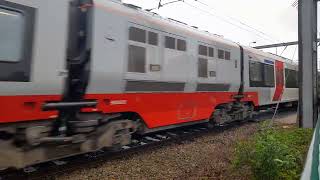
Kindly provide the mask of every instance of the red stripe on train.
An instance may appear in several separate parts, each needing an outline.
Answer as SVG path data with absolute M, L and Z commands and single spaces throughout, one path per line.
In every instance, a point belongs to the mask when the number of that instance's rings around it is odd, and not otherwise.
M 280 101 L 282 97 L 282 95 L 284 91 L 284 63 L 280 61 L 275 61 L 276 78 L 276 86 L 275 93 L 273 97 L 273 101 Z
M 98 106 L 95 108 L 91 108 L 83 109 L 84 112 L 101 112 L 106 113 L 129 112 L 136 112 L 143 118 L 149 128 L 152 128 L 194 121 L 206 119 L 210 116 L 213 111 L 214 107 L 220 104 L 226 103 L 234 101 L 233 96 L 238 93 L 233 92 L 210 92 L 206 93 L 143 93 L 121 94 L 95 94 L 87 95 L 85 99 L 98 100 Z M 0 123 L 17 122 L 35 120 L 41 120 L 54 118 L 58 115 L 56 111 L 44 112 L 41 108 L 44 103 L 50 101 L 57 101 L 61 98 L 58 96 L 0 96 L 0 107 L 5 107 L 0 109 Z M 257 107 L 258 103 L 258 94 L 255 92 L 245 93 L 244 101 L 248 101 L 253 102 Z
M 58 115 L 56 111 L 42 111 L 42 106 L 45 102 L 52 101 L 59 101 L 61 100 L 60 96 L 56 95 L 21 95 L 17 96 L 0 96 L 0 123 L 18 122 L 32 120 L 41 120 L 54 118 Z

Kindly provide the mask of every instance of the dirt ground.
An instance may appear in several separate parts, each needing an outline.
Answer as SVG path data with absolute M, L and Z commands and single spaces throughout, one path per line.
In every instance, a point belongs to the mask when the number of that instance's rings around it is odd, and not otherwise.
M 171 143 L 162 147 L 159 147 L 139 153 L 129 155 L 125 155 L 121 158 L 100 163 L 94 166 L 75 171 L 57 175 L 48 179 L 68 180 L 73 179 L 77 180 L 96 179 L 248 179 L 248 177 L 244 177 L 240 174 L 233 173 L 232 166 L 233 151 L 237 141 L 248 138 L 257 132 L 259 124 L 257 123 L 248 123 L 236 128 L 232 128 L 226 131 L 209 133 L 205 135 L 184 141 L 179 144 Z M 291 113 L 284 116 L 277 116 L 277 123 L 286 124 L 290 124 L 295 123 L 296 114 Z

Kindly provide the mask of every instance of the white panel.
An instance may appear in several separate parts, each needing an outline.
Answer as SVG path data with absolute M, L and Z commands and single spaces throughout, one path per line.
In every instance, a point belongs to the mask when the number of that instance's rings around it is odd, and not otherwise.
M 164 61 L 162 75 L 162 80 L 165 81 L 171 81 L 186 82 L 188 78 L 188 71 L 190 64 L 189 58 L 190 59 L 187 53 L 185 52 L 181 52 L 176 50 L 170 49 L 165 49 L 164 54 Z
M 88 89 L 88 93 L 118 93 L 123 91 L 124 86 L 124 82 L 123 80 L 124 76 L 123 72 L 127 69 L 125 59 L 127 59 L 128 45 L 127 41 L 128 37 L 128 31 L 127 26 L 126 19 L 106 12 L 101 9 L 95 9 L 94 13 L 93 34 L 93 43 L 90 81 Z
M 64 77 L 60 75 L 60 72 L 65 71 L 65 67 L 67 36 L 68 14 L 68 1 L 49 1 L 27 0 L 29 1 L 21 0 L 9 0 L 12 2 L 19 4 L 30 6 L 36 8 L 34 47 L 31 70 L 31 82 L 0 82 L 0 95 L 43 95 L 48 94 L 61 95 L 63 90 L 64 81 Z

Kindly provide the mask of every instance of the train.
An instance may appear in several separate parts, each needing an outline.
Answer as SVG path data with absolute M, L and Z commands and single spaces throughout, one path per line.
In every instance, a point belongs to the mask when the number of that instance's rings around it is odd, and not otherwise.
M 239 44 L 176 20 L 162 17 L 157 14 L 117 0 L 66 0 L 62 1 L 44 0 L 1 0 L 0 5 L 0 158 L 0 169 L 13 168 L 20 168 L 65 157 L 92 152 L 105 148 L 117 148 L 130 144 L 133 135 L 142 135 L 159 131 L 202 123 L 212 126 L 244 120 L 252 117 L 255 110 L 276 105 L 293 106 L 298 103 L 298 66 L 288 59 Z

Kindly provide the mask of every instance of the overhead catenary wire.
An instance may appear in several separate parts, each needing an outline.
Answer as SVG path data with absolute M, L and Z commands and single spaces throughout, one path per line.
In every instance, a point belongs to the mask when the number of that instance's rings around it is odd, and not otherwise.
M 289 46 L 285 46 L 285 47 L 281 53 L 280 56 L 282 56 L 282 55 L 287 48 Z
M 182 1 L 182 2 L 185 0 L 173 0 L 175 1 L 171 1 L 163 4 L 160 3 L 160 7 L 159 8 L 164 6 L 167 5 L 171 4 Z M 161 2 L 161 1 L 160 0 L 160 2 Z
M 270 42 L 274 42 L 275 41 L 269 38 L 267 38 L 257 33 L 243 27 L 228 20 L 209 11 L 196 6 L 192 4 L 185 1 L 182 1 L 182 3 L 183 3 L 202 12 L 214 17 L 218 18 L 220 20 L 238 28 L 248 32 L 251 33 L 255 34 L 257 37 L 261 37 L 260 38 Z
M 280 40 L 275 38 L 260 30 L 247 24 L 243 22 L 238 19 L 231 16 L 227 16 L 227 15 L 225 16 L 235 21 L 240 22 L 238 23 L 249 28 L 267 37 L 271 39 L 275 39 L 273 40 L 280 42 Z M 218 11 L 213 8 L 213 7 L 206 3 L 202 0 L 193 0 L 197 2 L 198 2 L 198 3 L 208 7 L 209 8 L 213 11 Z M 292 4 L 292 7 L 294 7 L 298 8 L 299 2 L 299 0 L 295 0 Z M 296 51 L 293 53 L 294 55 L 292 59 L 293 60 L 296 53 L 297 47 L 297 45 L 294 51 Z M 280 55 L 284 54 L 283 53 L 287 48 L 286 46 Z M 276 47 L 275 51 L 276 49 L 276 54 L 278 54 L 278 50 Z M 320 45 L 320 41 L 319 43 L 318 47 Z M 319 31 L 317 31 L 318 33 L 319 35 Z
M 245 23 L 242 21 L 231 16 L 228 16 L 224 15 L 228 18 L 239 23 L 240 24 L 257 32 L 269 38 L 271 40 L 278 41 L 280 40 L 276 39 L 270 35 L 269 35 L 266 33 L 256 28 L 251 26 L 252 25 L 247 25 L 249 24 Z M 203 5 L 203 6 L 207 6 L 210 10 L 214 11 L 218 11 L 217 10 L 208 4 L 203 2 L 199 0 L 193 0 L 196 2 Z
M 295 46 L 294 52 L 293 55 L 292 59 L 293 61 L 296 53 L 296 51 L 298 46 Z
M 225 18 L 220 15 L 215 14 L 209 11 L 196 6 L 188 2 L 185 2 L 188 0 L 173 0 L 166 3 L 161 3 L 164 1 L 160 0 L 158 1 L 156 0 L 153 1 L 157 1 L 158 5 L 156 8 L 146 9 L 147 11 L 151 11 L 162 8 L 163 7 L 171 4 L 180 2 L 206 14 L 214 17 L 220 20 L 233 26 L 248 32 L 254 34 L 261 39 L 262 39 L 269 42 L 276 42 L 279 40 L 275 40 L 265 33 L 247 24 L 233 18 L 233 21 L 238 21 L 239 25 Z M 190 1 L 199 3 L 201 4 L 209 7 L 207 4 L 199 0 L 190 0 Z M 247 28 L 242 27 L 242 26 L 246 26 Z M 231 17 L 228 18 L 231 19 Z
M 171 4 L 183 1 L 185 0 L 175 0 L 162 4 L 162 0 L 159 0 L 158 5 L 157 7 L 149 9 L 146 9 L 146 11 L 152 11 L 157 9 L 161 9 L 160 8 L 165 6 Z

